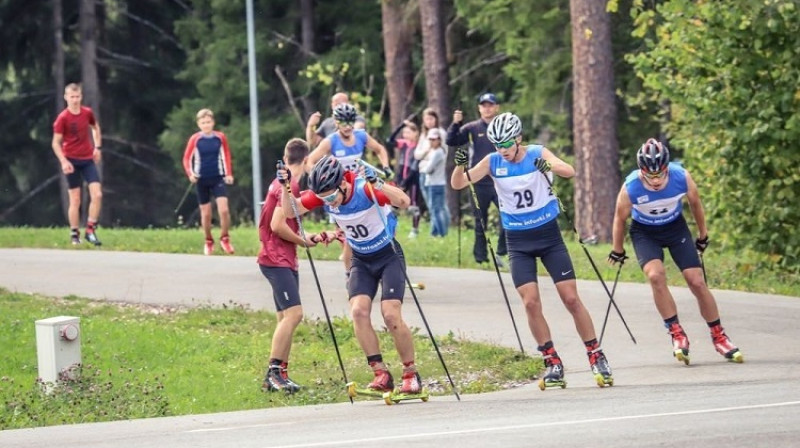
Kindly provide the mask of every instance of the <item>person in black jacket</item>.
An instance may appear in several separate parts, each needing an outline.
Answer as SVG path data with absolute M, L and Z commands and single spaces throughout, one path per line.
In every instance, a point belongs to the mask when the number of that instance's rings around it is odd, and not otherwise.
M 446 143 L 448 147 L 452 148 L 471 145 L 472 149 L 469 167 L 473 167 L 487 156 L 496 150 L 487 137 L 487 128 L 492 119 L 499 114 L 499 104 L 495 94 L 486 92 L 478 98 L 478 110 L 481 118 L 463 125 L 463 114 L 461 110 L 454 110 L 453 120 L 447 132 Z M 473 184 L 478 200 L 478 207 L 480 211 L 480 216 L 476 213 L 475 239 L 473 253 L 476 262 L 480 264 L 488 262 L 486 231 L 481 223 L 488 224 L 488 208 L 492 202 L 499 210 L 497 194 L 491 178 L 487 177 Z M 500 225 L 497 249 L 497 261 L 499 266 L 503 266 L 502 258 L 498 257 L 507 254 L 505 233 Z

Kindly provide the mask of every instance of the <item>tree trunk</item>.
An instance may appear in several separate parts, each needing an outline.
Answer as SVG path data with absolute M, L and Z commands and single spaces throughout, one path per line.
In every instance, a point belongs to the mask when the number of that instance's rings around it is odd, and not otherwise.
M 65 103 L 63 98 L 65 83 L 65 58 L 63 40 L 63 27 L 62 4 L 62 0 L 53 0 L 53 20 L 54 42 L 53 75 L 55 92 L 54 99 L 54 111 L 53 122 L 65 107 Z M 61 207 L 65 220 L 68 219 L 69 198 L 68 197 L 68 185 L 65 177 L 61 175 L 59 180 L 60 200 Z M 61 165 L 57 158 L 53 158 L 58 173 L 61 173 Z
M 314 0 L 300 0 L 301 16 L 301 44 L 304 51 L 303 56 L 304 61 L 309 61 L 309 55 L 314 51 L 314 41 L 315 37 L 314 30 Z M 302 98 L 304 119 L 307 119 L 310 114 L 317 110 L 310 98 L 306 94 Z
M 395 127 L 406 118 L 408 101 L 413 93 L 413 75 L 411 53 L 413 41 L 411 33 L 404 16 L 404 10 L 405 0 L 382 0 L 382 18 L 384 50 L 386 63 L 386 76 L 388 92 L 391 126 Z
M 419 0 L 423 54 L 427 99 L 427 105 L 435 110 L 440 118 L 440 127 L 446 127 L 449 123 L 451 115 L 449 81 L 449 73 L 447 61 L 447 48 L 445 38 L 445 24 L 444 9 L 441 0 Z M 458 195 L 447 182 L 447 203 L 450 210 L 455 211 L 459 206 Z M 446 171 L 448 180 L 455 165 L 453 158 L 455 151 L 449 151 L 447 161 Z M 451 213 L 451 221 L 455 224 L 457 220 L 457 213 Z
M 92 108 L 96 118 L 102 127 L 103 121 L 100 116 L 100 99 L 99 79 L 97 65 L 97 34 L 96 0 L 80 0 L 80 20 L 81 70 L 81 80 L 83 99 L 83 104 Z M 82 208 L 86 209 L 88 202 L 88 194 L 83 194 Z M 101 179 L 103 179 L 103 168 L 101 162 L 97 167 Z M 105 215 L 101 208 L 101 217 Z
M 575 211 L 573 221 L 582 238 L 596 235 L 601 242 L 610 242 L 616 196 L 620 186 L 619 150 L 616 131 L 617 117 L 613 70 L 613 60 L 610 29 L 610 18 L 605 9 L 605 2 L 594 0 L 570 0 L 573 67 L 573 98 L 574 120 L 573 127 L 576 176 L 574 203 Z

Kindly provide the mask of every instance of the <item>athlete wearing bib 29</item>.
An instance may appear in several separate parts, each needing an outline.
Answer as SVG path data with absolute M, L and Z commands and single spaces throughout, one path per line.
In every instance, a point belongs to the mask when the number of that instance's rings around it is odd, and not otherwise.
M 455 154 L 456 167 L 451 177 L 451 186 L 457 190 L 467 187 L 470 180 L 475 183 L 487 176 L 491 177 L 498 195 L 501 220 L 506 235 L 512 278 L 524 304 L 530 329 L 544 358 L 547 369 L 539 387 L 565 386 L 562 362 L 554 347 L 549 327 L 543 314 L 537 276 L 537 258 L 541 259 L 553 280 L 561 300 L 572 315 L 579 334 L 585 345 L 591 368 L 598 386 L 613 385 L 613 380 L 607 360 L 597 340 L 591 317 L 578 296 L 573 265 L 556 220 L 559 213 L 559 203 L 550 186 L 554 174 L 567 178 L 574 177 L 575 170 L 542 145 L 521 145 L 522 126 L 518 117 L 511 113 L 503 113 L 494 118 L 488 126 L 487 135 L 496 150 L 469 169 L 469 179 L 465 173 L 469 154 L 461 147 Z
M 673 355 L 679 361 L 689 365 L 689 340 L 679 321 L 675 302 L 667 286 L 664 264 L 664 248 L 669 249 L 672 259 L 681 271 L 690 289 L 697 299 L 701 314 L 707 323 L 715 349 L 728 360 L 742 363 L 743 357 L 739 350 L 730 340 L 721 325 L 717 304 L 706 283 L 700 256 L 708 246 L 708 237 L 704 212 L 697 187 L 689 172 L 677 163 L 670 163 L 670 156 L 668 147 L 655 139 L 648 139 L 637 151 L 637 164 L 639 168 L 628 175 L 618 195 L 613 226 L 613 248 L 608 259 L 610 263 L 622 263 L 627 258 L 623 246 L 625 225 L 628 217 L 632 217 L 630 236 L 638 261 L 652 288 L 654 301 L 672 340 Z M 698 238 L 694 240 L 682 213 L 682 199 L 686 197 L 698 231 Z
M 374 373 L 374 378 L 369 388 L 382 391 L 391 391 L 394 387 L 393 379 L 383 361 L 377 337 L 371 322 L 372 302 L 380 283 L 382 291 L 380 306 L 385 325 L 392 335 L 398 354 L 404 366 L 400 393 L 415 394 L 421 392 L 421 381 L 415 365 L 413 340 L 409 329 L 402 317 L 401 309 L 405 286 L 405 263 L 402 250 L 394 238 L 396 219 L 393 214 L 386 215 L 384 207 L 388 205 L 406 209 L 410 203 L 408 196 L 400 189 L 392 185 L 383 183 L 373 170 L 367 168 L 362 177 L 351 171 L 345 171 L 341 163 L 334 157 L 327 155 L 319 160 L 309 174 L 309 190 L 303 191 L 296 205 L 296 212 L 301 215 L 317 207 L 324 207 L 344 232 L 353 254 L 348 289 L 355 334 Z M 285 191 L 282 197 L 284 213 L 296 213 L 291 207 L 291 199 Z M 278 170 L 278 179 L 286 175 L 285 170 Z

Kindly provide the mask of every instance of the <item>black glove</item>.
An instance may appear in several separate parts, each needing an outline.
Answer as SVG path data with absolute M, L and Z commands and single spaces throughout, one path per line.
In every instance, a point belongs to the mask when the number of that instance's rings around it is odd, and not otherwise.
M 535 161 L 535 165 L 538 170 L 542 173 L 545 174 L 551 171 L 551 164 L 547 161 L 542 158 L 537 158 Z
M 468 152 L 467 147 L 463 146 L 457 148 L 455 154 L 454 159 L 456 166 L 467 167 L 469 160 Z
M 377 174 L 375 170 L 368 166 L 364 166 L 364 175 L 366 180 L 372 184 L 375 189 L 381 190 L 383 186 L 384 182 Z
M 387 179 L 391 179 L 394 177 L 394 173 L 390 166 L 385 165 L 381 167 L 384 173 L 384 177 Z
M 620 263 L 622 265 L 628 257 L 627 258 L 626 253 L 624 249 L 621 253 L 616 252 L 612 250 L 609 255 L 608 258 L 608 262 L 612 264 Z
M 276 169 L 277 171 L 276 176 L 280 183 L 284 185 L 291 179 L 291 171 L 287 169 L 283 161 L 279 160 L 276 165 Z M 284 174 L 282 174 L 285 173 L 285 177 Z
M 696 239 L 695 244 L 697 251 L 701 254 L 705 253 L 704 252 L 707 248 L 709 244 L 709 239 L 707 235 L 706 237 L 702 239 L 698 238 Z

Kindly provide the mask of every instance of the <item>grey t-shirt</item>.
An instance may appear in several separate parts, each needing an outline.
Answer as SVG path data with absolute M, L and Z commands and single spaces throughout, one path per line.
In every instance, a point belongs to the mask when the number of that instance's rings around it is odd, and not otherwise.
M 326 117 L 318 127 L 316 131 L 317 135 L 324 139 L 337 130 L 335 120 L 331 117 Z M 366 121 L 364 117 L 360 115 L 356 115 L 356 122 L 362 123 L 366 128 Z

